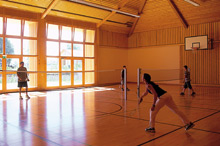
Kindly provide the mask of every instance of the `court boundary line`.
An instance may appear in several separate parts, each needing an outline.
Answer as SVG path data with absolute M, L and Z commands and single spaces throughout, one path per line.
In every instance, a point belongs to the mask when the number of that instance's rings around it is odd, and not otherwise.
M 165 136 L 178 130 L 183 128 L 184 127 L 179 127 L 181 128 L 178 128 L 169 132 L 157 137 L 142 143 L 137 145 L 137 146 L 141 146 L 155 140 Z M 209 117 L 214 115 L 220 112 L 220 111 L 218 111 L 216 112 L 211 114 L 197 120 L 192 123 L 194 123 L 198 122 Z M 193 127 L 192 129 L 194 129 Z

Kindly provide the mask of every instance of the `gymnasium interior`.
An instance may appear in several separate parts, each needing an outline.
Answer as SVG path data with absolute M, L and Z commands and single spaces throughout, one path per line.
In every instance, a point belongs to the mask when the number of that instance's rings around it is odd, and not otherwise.
M 0 146 L 143 146 L 181 146 L 185 145 L 192 146 L 220 146 L 220 140 L 220 43 L 220 0 L 215 0 L 0 0 Z M 153 101 L 153 95 L 148 94 L 140 105 L 137 101 L 146 90 L 142 77 L 145 72 L 151 74 L 152 80 L 165 90 L 170 93 L 177 106 L 195 125 L 192 129 L 186 131 L 185 126 L 175 113 L 166 106 L 159 111 L 156 119 L 156 133 L 149 133 L 145 131 L 149 123 L 149 114 Z M 20 62 L 24 62 L 28 76 L 28 94 L 31 99 L 25 99 L 25 88 L 21 89 L 23 99 L 19 99 L 19 93 L 17 72 Z M 186 89 L 185 95 L 179 95 L 182 91 L 184 82 L 184 68 L 185 64 L 189 68 L 192 87 L 196 94 L 192 96 L 190 90 Z M 121 78 L 123 66 L 126 66 L 123 83 Z

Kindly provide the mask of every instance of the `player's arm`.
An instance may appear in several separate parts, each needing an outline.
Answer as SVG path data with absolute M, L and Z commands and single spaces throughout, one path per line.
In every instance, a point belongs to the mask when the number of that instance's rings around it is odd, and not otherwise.
M 25 70 L 26 72 L 25 71 L 26 75 L 26 80 L 29 81 L 28 74 L 27 73 L 27 69 Z
M 20 73 L 18 69 L 17 72 L 17 76 L 20 81 L 21 77 L 20 79 Z
M 151 110 L 153 111 L 154 110 L 157 99 L 158 95 L 152 85 L 148 85 L 150 86 L 148 87 L 151 91 L 154 97 L 153 104 Z
M 139 104 L 142 102 L 144 97 L 147 96 L 148 92 L 147 87 L 146 90 L 139 99 Z

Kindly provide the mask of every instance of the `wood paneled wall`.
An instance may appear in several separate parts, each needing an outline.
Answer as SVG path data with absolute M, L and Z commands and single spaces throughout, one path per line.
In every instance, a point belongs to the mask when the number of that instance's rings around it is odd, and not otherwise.
M 128 47 L 131 48 L 147 47 L 154 46 L 172 45 L 176 44 L 180 44 L 181 48 L 180 55 L 180 66 L 187 65 L 191 68 L 191 73 L 192 83 L 197 84 L 205 84 L 220 85 L 220 46 L 219 42 L 220 38 L 220 22 L 213 22 L 209 23 L 192 25 L 187 29 L 180 27 L 167 29 L 159 30 L 144 32 L 135 33 L 130 37 L 128 39 Z M 192 51 L 184 51 L 184 38 L 190 36 L 197 36 L 199 35 L 208 35 L 208 38 L 214 40 L 213 49 L 211 49 L 209 42 L 209 50 L 199 50 L 194 52 Z
M 99 45 L 102 46 L 114 47 L 123 48 L 127 48 L 128 46 L 128 39 L 126 34 L 114 32 L 104 30 L 100 30 L 99 33 Z
M 219 40 L 220 40 L 220 34 L 219 36 L 220 30 L 220 22 L 211 22 L 213 23 L 198 24 L 189 26 L 188 30 L 183 27 L 180 27 L 165 29 L 151 31 L 134 33 L 131 37 L 128 38 L 128 47 L 131 48 L 143 47 L 154 46 L 165 45 L 180 44 L 184 44 L 184 38 L 190 36 L 204 35 L 208 35 L 209 39 L 214 39 L 214 41 Z

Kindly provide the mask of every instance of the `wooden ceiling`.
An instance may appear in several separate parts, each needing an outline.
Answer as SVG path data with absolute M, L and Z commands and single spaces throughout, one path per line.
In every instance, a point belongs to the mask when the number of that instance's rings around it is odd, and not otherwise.
M 216 21 L 220 21 L 220 0 L 191 0 L 201 5 L 198 7 L 194 6 L 191 4 L 183 0 L 77 0 L 110 8 L 132 14 L 136 15 L 140 15 L 140 18 L 137 18 L 123 14 L 120 14 L 113 11 L 109 11 L 77 3 L 73 1 L 69 0 L 0 0 L 0 6 L 5 7 L 9 7 L 22 10 L 35 12 L 44 14 L 45 16 L 49 15 L 53 15 L 63 17 L 67 17 L 73 19 L 92 22 L 95 23 L 102 28 L 111 28 L 115 27 L 120 28 L 120 30 L 128 34 L 133 32 L 139 32 L 165 28 L 185 26 L 195 24 L 211 22 Z M 173 7 L 172 2 L 174 5 Z

